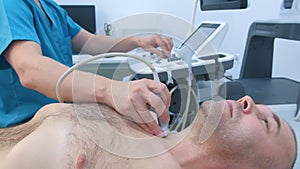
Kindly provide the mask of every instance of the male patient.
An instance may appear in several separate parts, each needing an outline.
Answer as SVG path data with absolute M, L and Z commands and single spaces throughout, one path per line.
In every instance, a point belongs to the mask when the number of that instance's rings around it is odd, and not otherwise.
M 147 134 L 134 123 L 123 118 L 109 107 L 103 105 L 81 104 L 54 104 L 43 107 L 31 121 L 19 126 L 0 130 L 0 169 L 97 169 L 120 168 L 124 169 L 145 168 L 153 169 L 157 168 L 170 169 L 182 168 L 191 169 L 291 169 L 297 156 L 296 151 L 297 147 L 294 133 L 286 122 L 281 119 L 265 106 L 261 105 L 256 105 L 250 97 L 246 96 L 237 101 L 210 101 L 203 103 L 191 126 L 177 134 L 171 134 L 165 138 L 160 138 Z

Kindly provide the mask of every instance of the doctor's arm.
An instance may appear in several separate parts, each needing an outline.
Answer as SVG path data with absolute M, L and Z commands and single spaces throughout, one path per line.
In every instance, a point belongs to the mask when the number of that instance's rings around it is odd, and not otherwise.
M 172 38 L 168 37 L 163 37 L 159 35 L 139 36 L 121 37 L 117 37 L 98 35 L 94 35 L 83 29 L 72 39 L 73 48 L 81 53 L 86 53 L 94 55 L 110 52 L 127 52 L 138 47 L 140 47 L 147 51 L 152 52 L 160 56 L 164 56 L 166 54 L 170 54 L 173 46 L 173 42 Z M 158 50 L 157 47 L 161 47 L 161 50 Z
M 75 102 L 95 102 L 107 104 L 112 107 L 120 113 L 136 122 L 145 130 L 156 135 L 160 135 L 162 131 L 153 119 L 149 120 L 149 113 L 146 112 L 148 104 L 155 108 L 161 115 L 161 119 L 165 122 L 169 121 L 168 109 L 170 102 L 170 95 L 165 85 L 161 83 L 149 80 L 143 80 L 128 82 L 122 82 L 116 81 L 100 76 L 85 72 L 75 71 L 65 79 L 61 86 L 61 95 L 64 101 L 72 102 L 74 97 L 72 91 L 76 91 L 76 98 Z M 40 47 L 37 43 L 30 41 L 13 41 L 4 53 L 4 56 L 17 73 L 23 86 L 37 91 L 51 98 L 57 99 L 55 88 L 58 80 L 63 73 L 68 69 L 68 67 L 46 56 L 43 56 Z M 80 84 L 73 84 L 72 76 L 80 77 Z M 123 95 L 116 93 L 121 91 L 127 93 Z M 120 99 L 120 102 L 116 102 L 115 98 Z M 160 98 L 155 94 L 158 94 L 162 97 Z

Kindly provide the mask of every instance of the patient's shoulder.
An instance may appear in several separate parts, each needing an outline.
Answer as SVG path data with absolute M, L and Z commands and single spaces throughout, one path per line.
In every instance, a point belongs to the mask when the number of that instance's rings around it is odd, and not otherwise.
M 73 106 L 72 104 L 62 103 L 51 103 L 53 104 L 48 104 L 42 107 L 36 112 L 35 117 L 36 118 L 52 116 L 55 116 L 65 114 L 72 113 L 73 111 Z
M 38 110 L 35 116 L 39 117 L 40 116 L 63 116 L 73 114 L 96 114 L 94 113 L 101 114 L 107 114 L 111 115 L 112 113 L 116 113 L 116 111 L 110 107 L 103 104 L 87 103 L 76 103 L 72 104 L 64 103 L 53 103 L 44 106 Z
M 39 109 L 34 117 L 31 121 L 32 123 L 36 123 L 39 121 L 58 119 L 67 119 L 76 123 L 79 119 L 84 119 L 90 121 L 97 120 L 113 116 L 113 114 L 117 114 L 113 109 L 107 106 L 102 104 L 88 103 L 74 103 L 70 104 L 66 103 L 52 103 L 54 104 L 50 104 L 46 105 Z
M 42 121 L 50 117 L 69 117 L 73 112 L 73 108 L 72 104 L 60 103 L 51 103 L 53 104 L 49 104 L 42 107 L 37 111 L 35 115 L 30 121 L 32 123 L 37 123 L 37 121 Z

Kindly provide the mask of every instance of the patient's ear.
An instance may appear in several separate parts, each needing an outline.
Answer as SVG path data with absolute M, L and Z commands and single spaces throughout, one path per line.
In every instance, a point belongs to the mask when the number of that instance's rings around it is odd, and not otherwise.
M 81 153 L 78 157 L 77 159 L 76 168 L 77 169 L 84 169 L 86 165 L 87 162 L 86 155 L 85 153 Z

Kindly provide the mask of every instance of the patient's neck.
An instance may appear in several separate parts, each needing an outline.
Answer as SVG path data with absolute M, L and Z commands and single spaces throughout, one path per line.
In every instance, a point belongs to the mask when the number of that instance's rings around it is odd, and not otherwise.
M 200 145 L 199 147 L 199 144 L 196 145 L 189 135 L 172 149 L 171 148 L 170 152 L 177 162 L 180 164 L 181 168 L 186 169 L 223 169 L 228 168 L 229 165 L 228 165 L 226 160 L 219 159 L 216 155 L 212 154 L 210 150 L 207 149 L 205 145 Z M 174 136 L 170 135 L 169 140 L 175 139 L 171 137 L 176 137 L 176 135 Z

